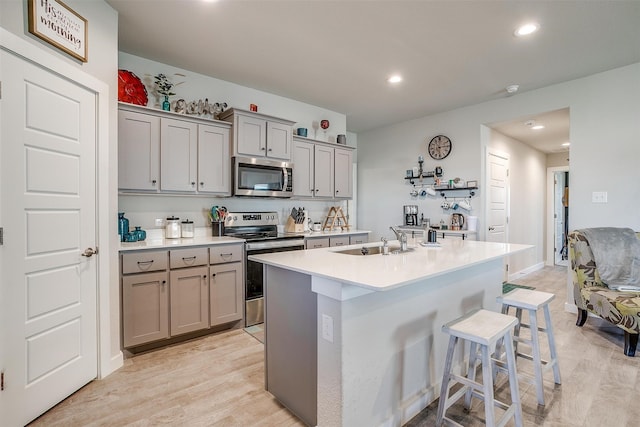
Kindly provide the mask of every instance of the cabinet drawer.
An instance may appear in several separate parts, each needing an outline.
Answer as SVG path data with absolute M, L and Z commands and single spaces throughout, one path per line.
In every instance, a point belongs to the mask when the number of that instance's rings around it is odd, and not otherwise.
M 170 268 L 173 269 L 203 265 L 207 264 L 207 248 L 193 248 L 189 249 L 170 250 Z
M 328 237 L 324 238 L 315 238 L 307 239 L 306 242 L 306 249 L 324 248 L 329 247 L 330 242 Z
M 330 240 L 330 245 L 331 247 L 349 245 L 349 236 L 340 236 L 338 237 L 331 237 Z
M 210 255 L 209 260 L 210 264 L 217 264 L 242 261 L 243 259 L 244 248 L 244 244 L 234 244 L 232 245 L 216 245 L 210 247 Z
M 350 244 L 360 244 L 367 243 L 368 241 L 368 234 L 359 234 L 355 235 L 351 235 L 350 238 Z
M 167 251 L 143 251 L 145 252 L 129 253 L 122 254 L 122 274 L 129 274 L 165 270 L 167 269 Z

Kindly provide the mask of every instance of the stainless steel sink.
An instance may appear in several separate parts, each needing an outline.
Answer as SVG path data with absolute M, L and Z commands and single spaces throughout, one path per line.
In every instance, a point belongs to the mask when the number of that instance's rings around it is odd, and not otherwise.
M 351 255 L 377 255 L 383 252 L 382 246 L 372 246 L 370 247 L 363 247 L 359 248 L 347 249 L 339 251 L 335 251 L 335 253 Z M 399 253 L 400 246 L 389 246 L 389 253 L 392 254 Z M 413 250 L 413 248 L 409 248 L 409 251 Z

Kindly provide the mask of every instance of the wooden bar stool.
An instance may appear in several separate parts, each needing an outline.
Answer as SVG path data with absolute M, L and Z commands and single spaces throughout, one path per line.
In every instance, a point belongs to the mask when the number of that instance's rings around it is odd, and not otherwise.
M 515 329 L 514 336 L 514 346 L 515 356 L 533 361 L 534 373 L 533 377 L 520 373 L 520 378 L 528 382 L 535 384 L 538 403 L 544 405 L 543 373 L 553 368 L 554 380 L 556 384 L 561 384 L 561 379 L 549 307 L 549 303 L 555 298 L 554 294 L 532 290 L 522 289 L 516 289 L 497 298 L 497 302 L 502 304 L 502 314 L 508 314 L 511 307 L 516 308 L 516 314 L 519 324 Z M 540 344 L 538 332 L 546 333 L 548 340 L 550 357 L 549 361 L 541 359 Z M 542 308 L 545 320 L 545 328 L 538 326 L 537 313 Z M 522 353 L 518 349 L 518 343 L 523 343 L 531 347 L 531 354 Z M 523 338 L 520 334 L 520 328 L 528 328 L 531 332 L 531 339 Z M 529 324 L 522 323 L 522 310 L 527 310 L 529 314 Z M 499 343 L 496 349 L 496 358 L 501 360 L 501 347 Z M 497 364 L 498 369 L 504 371 L 504 362 L 500 360 Z
M 521 405 L 519 395 L 513 345 L 512 331 L 519 321 L 514 317 L 481 309 L 472 312 L 443 326 L 442 331 L 450 335 L 441 390 L 436 425 L 441 427 L 446 419 L 449 424 L 460 425 L 451 419 L 445 416 L 446 410 L 463 396 L 465 397 L 465 408 L 470 409 L 472 396 L 484 400 L 485 412 L 485 424 L 490 427 L 505 425 L 511 417 L 515 417 L 515 425 L 519 427 L 523 426 Z M 508 371 L 512 404 L 508 405 L 495 399 L 492 366 L 491 349 L 502 338 L 506 351 L 506 366 Z M 470 341 L 470 351 L 466 377 L 454 374 L 452 367 L 455 348 L 459 339 L 463 339 L 461 348 L 464 349 L 464 340 Z M 477 360 L 482 364 L 482 383 L 478 383 L 475 379 Z M 496 422 L 495 418 L 494 405 L 506 411 L 504 415 Z M 464 386 L 449 397 L 449 390 L 456 383 L 460 383 Z

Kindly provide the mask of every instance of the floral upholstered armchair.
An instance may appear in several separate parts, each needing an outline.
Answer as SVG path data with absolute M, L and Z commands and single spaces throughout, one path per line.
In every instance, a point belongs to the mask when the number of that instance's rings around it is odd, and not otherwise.
M 586 236 L 582 230 L 576 230 L 569 233 L 568 237 L 569 247 L 569 256 L 573 286 L 574 300 L 578 310 L 577 326 L 583 326 L 590 312 L 608 321 L 624 330 L 624 354 L 631 357 L 635 355 L 636 348 L 640 331 L 640 291 L 615 290 L 608 287 L 601 279 L 592 250 Z M 636 233 L 639 238 L 640 233 Z

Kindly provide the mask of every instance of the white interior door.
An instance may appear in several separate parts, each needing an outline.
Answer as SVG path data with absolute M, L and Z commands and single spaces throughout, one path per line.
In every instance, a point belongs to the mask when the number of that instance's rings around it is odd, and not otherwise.
M 37 65 L 2 50 L 0 61 L 2 71 L 1 168 L 2 217 L 4 229 L 4 245 L 2 252 L 1 312 L 4 331 L 1 344 L 5 349 L 5 385 L 1 407 L 3 425 L 24 425 L 97 376 L 97 306 L 96 301 L 97 273 L 95 256 L 84 256 L 86 248 L 96 248 L 96 94 Z
M 509 158 L 507 154 L 494 151 L 487 149 L 486 165 L 487 201 L 486 200 L 487 212 L 487 218 L 486 241 L 504 243 L 508 242 L 509 189 Z M 506 267 L 504 280 L 507 280 L 508 274 Z

